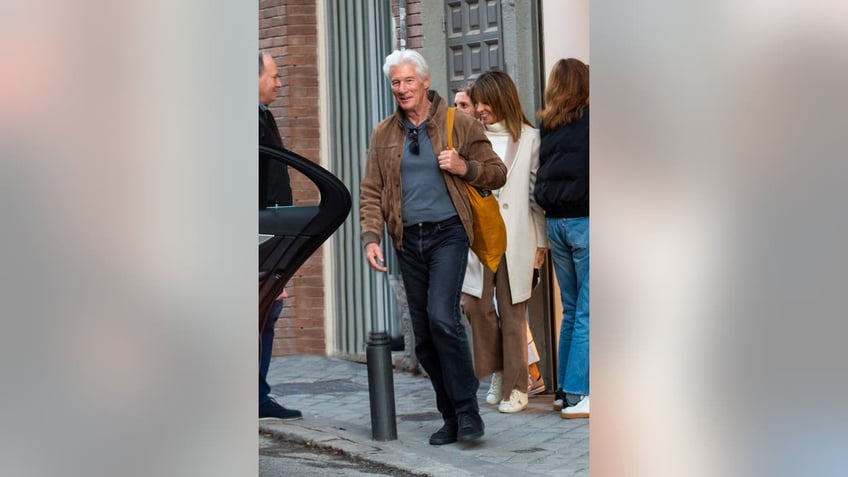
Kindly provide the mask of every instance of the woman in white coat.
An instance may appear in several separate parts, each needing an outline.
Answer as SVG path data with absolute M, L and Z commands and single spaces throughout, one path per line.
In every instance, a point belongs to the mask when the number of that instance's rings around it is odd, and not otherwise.
M 499 412 L 512 413 L 524 410 L 528 401 L 528 384 L 526 318 L 527 301 L 531 298 L 533 269 L 541 265 L 544 258 L 547 241 L 544 212 L 535 204 L 533 193 L 539 161 L 540 135 L 523 113 L 515 84 L 506 73 L 499 71 L 488 71 L 475 80 L 470 92 L 479 118 L 483 123 L 494 150 L 501 157 L 508 169 L 506 184 L 500 189 L 492 192 L 498 200 L 507 231 L 507 251 L 496 272 L 486 269 L 473 253 L 469 251 L 469 261 L 463 286 L 462 305 L 472 329 L 475 371 L 478 377 L 493 375 L 486 403 L 498 406 Z

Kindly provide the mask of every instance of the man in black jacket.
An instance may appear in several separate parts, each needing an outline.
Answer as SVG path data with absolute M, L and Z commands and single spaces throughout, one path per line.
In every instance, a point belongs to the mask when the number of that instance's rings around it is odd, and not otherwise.
M 283 306 L 283 300 L 286 296 L 285 289 L 272 307 L 261 333 L 261 343 L 259 369 L 259 419 L 277 419 L 290 420 L 299 419 L 303 416 L 300 411 L 286 408 L 278 403 L 269 395 L 271 390 L 267 381 L 274 336 L 274 327 Z M 259 144 L 280 149 L 284 147 L 273 115 L 267 106 L 276 98 L 278 89 L 282 86 L 274 59 L 268 54 L 260 51 L 258 56 L 259 64 L 258 88 L 259 92 Z M 287 168 L 284 164 L 273 161 L 260 161 L 259 182 L 259 207 L 292 204 L 292 195 Z
M 285 149 L 273 114 L 268 107 L 276 98 L 278 89 L 282 86 L 277 66 L 273 58 L 268 53 L 259 52 L 259 145 L 283 149 Z M 267 161 L 260 164 L 260 184 L 267 183 L 266 194 L 260 189 L 260 207 L 277 205 L 282 206 L 292 205 L 292 194 L 287 167 L 276 161 L 272 161 L 269 165 Z

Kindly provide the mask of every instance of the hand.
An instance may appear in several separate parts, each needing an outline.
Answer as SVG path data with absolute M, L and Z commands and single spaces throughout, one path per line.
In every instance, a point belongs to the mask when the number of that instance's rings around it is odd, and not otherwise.
M 546 249 L 538 248 L 536 250 L 534 262 L 534 268 L 540 268 L 544 263 L 546 257 L 547 251 Z
M 380 245 L 375 242 L 373 242 L 366 245 L 365 250 L 366 259 L 371 267 L 376 270 L 382 272 L 386 272 L 387 270 Z
M 288 296 L 286 289 L 284 288 L 283 290 L 277 298 L 277 300 L 281 300 L 287 298 Z
M 458 176 L 464 176 L 467 172 L 468 168 L 465 160 L 461 158 L 455 149 L 445 149 L 439 153 L 438 160 L 440 169 L 451 173 Z

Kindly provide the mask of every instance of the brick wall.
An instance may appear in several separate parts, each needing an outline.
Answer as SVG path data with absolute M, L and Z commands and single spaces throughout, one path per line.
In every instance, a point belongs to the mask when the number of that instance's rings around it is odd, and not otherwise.
M 407 0 L 407 16 L 406 20 L 407 32 L 407 49 L 411 49 L 419 51 L 423 48 L 424 42 L 421 9 L 421 4 L 420 0 Z M 395 25 L 399 25 L 399 4 L 398 0 L 392 0 L 392 11 L 395 21 Z M 400 38 L 399 27 L 395 32 L 395 38 Z M 397 49 L 400 45 L 394 44 L 391 49 Z
M 259 47 L 273 55 L 280 70 L 282 86 L 277 99 L 269 106 L 275 116 L 286 147 L 320 164 L 320 140 L 318 100 L 317 35 L 316 0 L 259 0 Z M 273 351 L 274 355 L 308 354 L 325 355 L 324 313 L 323 246 L 297 271 L 287 286 L 288 298 L 277 323 Z M 295 204 L 318 204 L 319 194 L 313 184 L 296 171 L 290 170 L 294 200 Z

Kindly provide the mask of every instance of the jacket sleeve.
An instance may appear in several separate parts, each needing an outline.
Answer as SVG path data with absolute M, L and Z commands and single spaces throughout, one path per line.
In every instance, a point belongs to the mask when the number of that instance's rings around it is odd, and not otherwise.
M 457 114 L 455 126 L 460 147 L 457 152 L 467 161 L 468 170 L 462 179 L 474 186 L 489 190 L 501 188 L 506 182 L 507 168 L 499 157 L 494 151 L 481 123 L 466 115 Z
M 370 147 L 368 153 L 365 170 L 360 186 L 360 201 L 359 208 L 362 246 L 375 242 L 379 244 L 381 241 L 384 222 L 382 206 L 383 177 L 379 160 L 375 153 L 375 147 Z M 375 131 L 371 138 L 370 144 L 374 144 Z
M 537 172 L 539 167 L 540 135 L 538 130 L 532 128 L 531 143 L 531 158 L 529 180 L 529 196 L 532 220 L 535 230 L 537 248 L 548 249 L 548 244 L 545 215 L 542 207 L 537 204 L 535 200 L 534 194 Z

